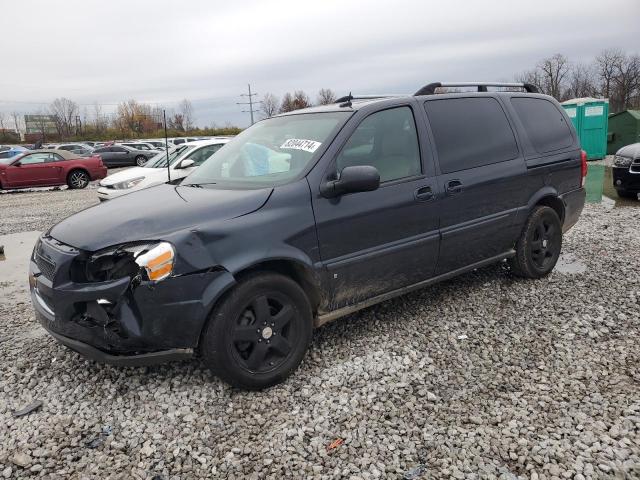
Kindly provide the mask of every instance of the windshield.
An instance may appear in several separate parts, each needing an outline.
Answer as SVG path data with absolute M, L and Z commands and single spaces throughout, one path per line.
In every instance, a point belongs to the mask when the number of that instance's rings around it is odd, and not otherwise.
M 352 112 L 328 112 L 326 113 L 299 114 L 270 118 L 255 124 L 230 141 L 226 146 L 213 155 L 183 181 L 182 185 L 223 184 L 238 188 L 255 188 L 273 186 L 293 179 L 308 165 L 321 145 L 329 140 L 350 116 Z
M 150 159 L 144 166 L 146 168 L 167 168 L 167 151 L 162 152 L 157 154 Z M 176 160 L 189 150 L 196 148 L 192 146 L 188 146 L 184 145 L 172 149 L 170 148 L 168 152 L 168 156 L 170 164 L 171 165 L 175 164 Z

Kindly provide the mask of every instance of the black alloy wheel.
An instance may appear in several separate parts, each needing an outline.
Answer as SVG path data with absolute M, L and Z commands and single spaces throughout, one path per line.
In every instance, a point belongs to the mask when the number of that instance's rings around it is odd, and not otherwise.
M 203 361 L 212 372 L 234 386 L 252 390 L 261 389 L 279 383 L 288 377 L 302 361 L 311 339 L 313 321 L 311 309 L 306 293 L 296 281 L 289 277 L 271 272 L 261 272 L 248 275 L 218 301 L 202 333 L 199 348 Z
M 512 272 L 516 275 L 527 278 L 540 278 L 546 276 L 553 270 L 561 252 L 562 242 L 562 225 L 559 217 L 555 210 L 547 206 L 536 206 L 531 213 L 516 244 L 516 255 L 509 260 Z

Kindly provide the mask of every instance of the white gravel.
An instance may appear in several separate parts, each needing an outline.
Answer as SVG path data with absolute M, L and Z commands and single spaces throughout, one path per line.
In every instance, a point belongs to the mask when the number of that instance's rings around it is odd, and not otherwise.
M 235 391 L 207 373 L 197 361 L 150 368 L 125 369 L 93 364 L 55 343 L 37 326 L 24 288 L 17 288 L 15 279 L 0 278 L 5 294 L 0 301 L 0 396 L 0 476 L 58 478 L 401 478 L 405 475 L 425 478 L 640 478 L 640 208 L 588 205 L 578 225 L 565 237 L 563 269 L 540 281 L 513 279 L 503 265 L 487 268 L 357 313 L 318 330 L 302 367 L 285 383 L 261 393 Z M 62 214 L 54 210 L 64 204 L 64 215 L 94 202 L 91 191 L 1 196 L 2 232 L 45 228 Z M 24 222 L 6 222 L 6 198 L 15 209 L 26 203 Z M 17 419 L 10 414 L 38 399 L 44 403 L 39 410 Z M 339 438 L 344 442 L 329 451 L 326 447 Z

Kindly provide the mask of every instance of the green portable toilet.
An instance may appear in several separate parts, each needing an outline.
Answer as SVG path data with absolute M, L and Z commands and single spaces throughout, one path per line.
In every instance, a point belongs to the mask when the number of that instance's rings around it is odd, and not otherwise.
M 579 137 L 582 149 L 586 151 L 588 160 L 603 159 L 607 153 L 608 103 L 608 99 L 584 98 L 566 100 L 562 105 L 573 123 Z
M 608 127 L 608 140 L 607 153 L 611 155 L 615 154 L 621 147 L 634 143 L 640 142 L 640 110 L 627 110 L 616 113 L 609 116 Z

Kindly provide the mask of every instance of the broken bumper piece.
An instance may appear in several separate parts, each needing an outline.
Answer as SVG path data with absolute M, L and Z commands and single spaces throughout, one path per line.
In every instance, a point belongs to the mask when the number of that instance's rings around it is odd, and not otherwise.
M 185 360 L 191 358 L 194 353 L 193 349 L 173 349 L 146 353 L 123 355 L 113 355 L 102 351 L 90 345 L 59 334 L 51 330 L 47 329 L 48 333 L 56 339 L 60 343 L 72 350 L 91 360 L 118 366 L 146 366 L 173 361 Z

